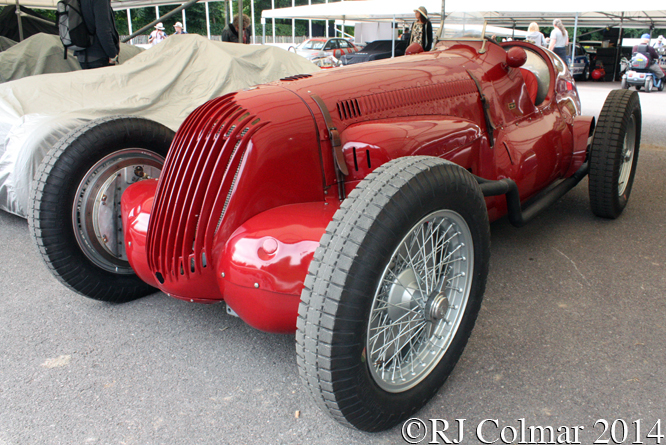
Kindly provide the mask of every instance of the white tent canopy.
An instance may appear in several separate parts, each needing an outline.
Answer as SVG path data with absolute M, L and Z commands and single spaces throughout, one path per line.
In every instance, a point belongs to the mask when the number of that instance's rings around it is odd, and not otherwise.
M 598 2 L 574 0 L 564 0 L 538 3 L 522 0 L 513 2 L 501 8 L 496 0 L 445 0 L 445 11 L 447 15 L 453 12 L 481 12 L 489 22 L 496 25 L 526 27 L 532 20 L 543 26 L 550 26 L 554 18 L 561 18 L 567 26 L 572 26 L 577 16 L 579 26 L 592 27 L 601 27 L 623 23 L 623 27 L 654 28 L 666 28 L 666 10 L 658 10 L 665 4 L 652 0 L 633 3 L 616 0 L 607 0 L 602 3 L 604 11 L 600 11 Z M 262 11 L 262 17 L 280 19 L 345 20 L 359 21 L 414 20 L 414 8 L 416 4 L 399 0 L 369 0 L 365 1 L 349 1 L 266 10 Z M 417 6 L 426 6 L 430 20 L 435 22 L 439 21 L 442 4 L 441 0 L 420 0 Z
M 175 7 L 187 2 L 186 1 L 162 0 L 112 0 L 111 3 L 112 9 L 117 10 L 122 10 L 132 8 L 155 6 L 173 5 Z M 21 6 L 38 9 L 56 9 L 58 0 L 18 0 L 18 2 Z M 17 0 L 0 0 L 0 7 L 17 4 Z M 205 0 L 209 2 L 223 0 Z M 204 4 L 204 0 L 200 1 Z

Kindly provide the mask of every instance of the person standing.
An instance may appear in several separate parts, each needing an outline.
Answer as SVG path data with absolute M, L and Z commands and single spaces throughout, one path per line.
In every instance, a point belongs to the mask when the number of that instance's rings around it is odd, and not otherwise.
M 238 14 L 234 16 L 233 21 L 228 24 L 223 30 L 221 36 L 221 40 L 224 42 L 239 43 L 239 33 L 236 27 L 240 18 Z M 250 25 L 250 19 L 248 15 L 243 14 L 243 22 L 242 39 L 242 43 L 249 43 L 249 35 L 247 29 Z
M 432 25 L 428 18 L 427 11 L 424 6 L 420 6 L 419 8 L 414 10 L 416 20 L 412 26 L 411 30 L 410 45 L 415 42 L 420 44 L 424 51 L 428 51 L 432 48 L 433 38 Z
M 92 45 L 85 49 L 74 53 L 83 69 L 90 69 L 115 65 L 119 54 L 119 35 L 116 27 L 112 9 L 109 1 L 105 0 L 81 0 L 81 12 L 86 26 L 89 32 L 94 36 Z
M 539 25 L 535 22 L 531 22 L 528 29 L 527 39 L 533 43 L 537 46 L 546 46 L 544 35 L 539 31 Z
M 176 22 L 174 26 L 175 30 L 175 33 L 172 35 L 187 34 L 187 33 L 183 28 L 183 24 L 180 22 Z
M 551 31 L 550 38 L 549 49 L 554 52 L 566 63 L 566 48 L 569 43 L 568 33 L 563 25 L 562 21 L 559 19 L 555 19 L 553 22 L 553 30 Z
M 161 42 L 168 37 L 164 31 L 165 29 L 162 22 L 160 22 L 155 25 L 155 30 L 150 34 L 148 43 L 153 46 Z

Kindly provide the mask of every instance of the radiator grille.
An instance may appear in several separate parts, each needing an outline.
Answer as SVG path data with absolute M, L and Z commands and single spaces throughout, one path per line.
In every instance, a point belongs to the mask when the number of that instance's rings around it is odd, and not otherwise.
M 182 124 L 173 141 L 159 181 L 149 224 L 147 244 L 148 263 L 153 273 L 162 281 L 176 281 L 189 278 L 191 274 L 213 273 L 206 260 L 211 257 L 213 236 L 221 224 L 236 181 L 242 160 L 250 138 L 265 123 L 237 104 L 232 93 L 210 101 L 195 110 Z

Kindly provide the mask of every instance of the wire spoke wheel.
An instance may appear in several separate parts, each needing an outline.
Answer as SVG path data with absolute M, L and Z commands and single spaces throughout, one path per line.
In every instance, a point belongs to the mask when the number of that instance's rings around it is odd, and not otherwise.
M 472 237 L 468 225 L 460 215 L 450 210 L 443 210 L 432 213 L 417 223 L 403 240 L 393 254 L 385 270 L 375 294 L 370 314 L 366 339 L 368 364 L 375 382 L 383 389 L 390 392 L 401 392 L 412 388 L 425 378 L 439 362 L 448 348 L 460 325 L 467 303 L 471 285 L 471 273 L 474 260 Z
M 304 382 L 321 408 L 341 424 L 367 431 L 380 431 L 391 427 L 408 418 L 433 397 L 453 370 L 465 347 L 479 312 L 488 272 L 490 236 L 486 203 L 476 179 L 462 167 L 435 157 L 413 156 L 392 160 L 379 167 L 360 182 L 344 201 L 329 224 L 312 259 L 301 296 L 296 337 L 299 372 Z

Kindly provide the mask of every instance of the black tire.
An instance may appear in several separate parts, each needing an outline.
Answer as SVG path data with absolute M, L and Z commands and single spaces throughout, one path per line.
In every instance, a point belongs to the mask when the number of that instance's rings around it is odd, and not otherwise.
M 662 78 L 660 81 L 659 88 L 658 86 L 658 91 L 663 91 L 664 89 L 664 81 L 666 78 Z
M 621 81 L 621 89 L 623 89 L 625 90 L 629 88 L 627 81 L 625 77 L 623 77 Z
M 590 72 L 589 67 L 587 64 L 584 68 L 584 70 L 581 77 L 581 80 L 586 81 L 588 81 L 590 78 Z
M 602 109 L 595 131 L 590 153 L 589 191 L 592 211 L 597 216 L 614 219 L 620 215 L 625 207 L 630 195 L 637 166 L 640 144 L 642 115 L 638 93 L 630 90 L 613 90 L 608 96 Z M 625 148 L 625 136 L 628 141 Z
M 473 176 L 461 167 L 436 157 L 402 157 L 383 165 L 362 181 L 350 194 L 330 222 L 310 265 L 300 302 L 296 337 L 299 372 L 303 381 L 320 407 L 336 420 L 345 425 L 367 431 L 385 430 L 403 421 L 427 403 L 444 383 L 460 357 L 475 323 L 484 293 L 488 270 L 490 236 L 486 205 L 480 189 Z M 369 317 L 377 310 L 391 311 L 388 295 L 384 309 L 375 305 L 383 291 L 388 270 L 398 262 L 396 249 L 405 245 L 403 237 L 421 224 L 425 217 L 440 212 L 459 216 L 469 230 L 468 257 L 461 257 L 470 271 L 464 289 L 446 290 L 446 309 L 457 310 L 447 344 L 436 350 L 437 355 L 413 386 L 391 391 L 382 387 L 377 368 L 390 362 L 385 357 L 373 365 L 373 349 L 368 344 L 374 318 Z M 392 346 L 396 350 L 394 363 L 419 352 L 415 350 L 410 344 L 398 342 Z M 451 295 L 456 293 L 469 296 L 457 308 Z M 449 312 L 443 320 L 440 316 L 431 326 L 448 326 Z M 423 309 L 424 315 L 434 297 L 431 292 Z M 413 288 L 408 305 L 415 301 L 417 291 Z M 433 260 L 433 271 L 444 263 Z M 426 355 L 431 352 L 427 343 L 422 343 Z M 432 222 L 431 230 L 439 230 L 437 226 Z M 450 280 L 442 278 L 442 284 Z M 382 334 L 386 340 L 386 329 Z
M 138 278 L 123 258 L 124 248 L 120 235 L 115 235 L 111 248 L 123 250 L 117 256 L 103 250 L 105 246 L 94 237 L 87 237 L 93 227 L 79 212 L 83 191 L 91 190 L 85 209 L 90 211 L 89 202 L 97 202 L 94 197 L 108 190 L 116 196 L 124 191 L 117 192 L 113 178 L 128 169 L 139 177 L 149 172 L 158 174 L 174 135 L 172 130 L 156 122 L 143 118 L 115 116 L 94 120 L 74 131 L 58 142 L 43 159 L 33 181 L 28 219 L 31 233 L 47 266 L 58 280 L 77 293 L 98 300 L 117 303 L 129 301 L 154 292 L 153 288 Z M 115 233 L 120 223 L 113 223 L 117 215 L 117 199 L 104 208 L 111 224 L 103 228 Z M 101 189 L 103 178 L 107 178 L 108 189 Z M 106 205 L 107 195 L 103 194 L 102 205 Z
M 646 93 L 651 93 L 653 89 L 653 82 L 652 77 L 650 77 L 648 76 L 645 82 L 645 89 Z

